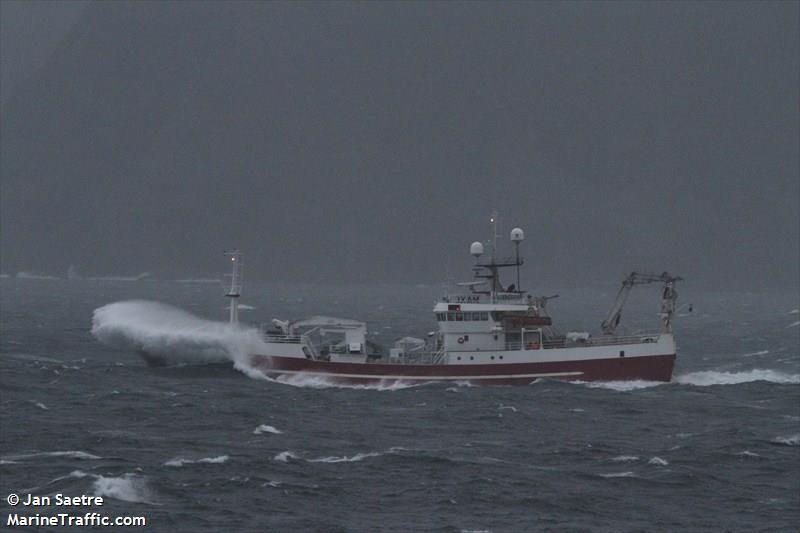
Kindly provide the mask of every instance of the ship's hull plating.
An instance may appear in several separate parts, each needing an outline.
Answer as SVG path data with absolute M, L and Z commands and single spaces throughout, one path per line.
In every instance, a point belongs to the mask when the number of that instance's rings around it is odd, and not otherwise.
M 251 363 L 269 378 L 302 375 L 321 378 L 334 383 L 362 385 L 404 383 L 414 384 L 439 381 L 466 382 L 483 385 L 525 385 L 542 378 L 576 381 L 612 381 L 625 380 L 670 381 L 676 356 L 672 354 L 524 363 L 423 365 L 401 364 L 327 362 L 294 357 L 251 355 Z

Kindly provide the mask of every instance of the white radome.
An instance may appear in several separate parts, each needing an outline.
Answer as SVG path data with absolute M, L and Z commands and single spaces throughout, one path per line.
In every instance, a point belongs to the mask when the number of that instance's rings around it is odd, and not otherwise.
M 478 241 L 476 241 L 471 244 L 470 249 L 470 254 L 476 257 L 477 257 L 481 256 L 484 252 L 484 248 L 482 243 Z
M 515 242 L 519 242 L 524 240 L 524 233 L 522 229 L 520 228 L 513 228 L 510 233 L 510 237 L 511 241 Z

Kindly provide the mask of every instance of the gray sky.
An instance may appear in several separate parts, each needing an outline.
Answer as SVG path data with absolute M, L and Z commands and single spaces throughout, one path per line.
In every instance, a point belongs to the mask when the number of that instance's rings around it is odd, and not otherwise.
M 725 287 L 798 287 L 800 227 L 798 3 L 275 3 L 2 3 L 2 168 L 2 271 L 33 270 L 63 274 L 71 263 L 86 274 L 119 274 L 152 271 L 164 276 L 209 275 L 221 269 L 220 250 L 236 245 L 245 250 L 249 277 L 274 280 L 431 282 L 468 273 L 468 243 L 489 237 L 486 219 L 494 207 L 503 213 L 506 231 L 516 224 L 526 229 L 526 276 L 575 285 L 615 279 L 635 267 L 675 271 L 703 285 Z
M 2 60 L 0 71 L 0 102 L 4 104 L 16 86 L 42 67 L 69 30 L 79 19 L 89 2 L 80 0 L 58 1 L 3 0 L 0 4 L 0 56 Z

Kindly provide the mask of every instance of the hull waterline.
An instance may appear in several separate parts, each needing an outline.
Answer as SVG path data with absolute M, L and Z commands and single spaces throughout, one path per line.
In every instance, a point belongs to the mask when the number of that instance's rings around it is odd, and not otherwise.
M 467 382 L 478 385 L 526 385 L 538 379 L 557 379 L 573 381 L 615 381 L 638 380 L 667 382 L 671 380 L 676 354 L 638 356 L 568 361 L 541 362 L 535 363 L 420 365 L 371 363 L 367 364 L 322 361 L 279 356 L 251 355 L 250 363 L 266 376 L 274 379 L 290 376 L 317 377 L 336 384 L 365 385 L 417 384 L 432 382 Z

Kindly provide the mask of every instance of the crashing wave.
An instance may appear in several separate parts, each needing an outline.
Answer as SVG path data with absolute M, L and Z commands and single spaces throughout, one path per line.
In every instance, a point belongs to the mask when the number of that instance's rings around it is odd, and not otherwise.
M 146 478 L 135 474 L 127 473 L 120 477 L 111 477 L 97 476 L 97 479 L 93 482 L 94 495 L 112 498 L 128 502 L 155 504 L 152 498 L 152 494 L 147 485 Z
M 115 348 L 137 351 L 152 365 L 203 364 L 225 362 L 233 362 L 239 370 L 256 372 L 247 364 L 248 354 L 259 351 L 264 345 L 257 330 L 236 324 L 202 319 L 175 307 L 152 301 L 129 300 L 109 304 L 94 310 L 92 322 L 92 334 L 101 342 Z
M 202 364 L 232 362 L 235 368 L 250 377 L 298 387 L 319 388 L 345 388 L 365 390 L 391 391 L 403 389 L 418 385 L 391 380 L 373 385 L 352 385 L 337 383 L 320 376 L 306 376 L 302 374 L 269 378 L 251 364 L 249 355 L 253 353 L 266 353 L 267 349 L 258 330 L 238 324 L 202 319 L 178 308 L 154 301 L 130 300 L 106 305 L 94 310 L 92 322 L 92 334 L 101 342 L 115 348 L 136 351 L 150 364 L 156 366 L 173 366 L 183 364 Z

